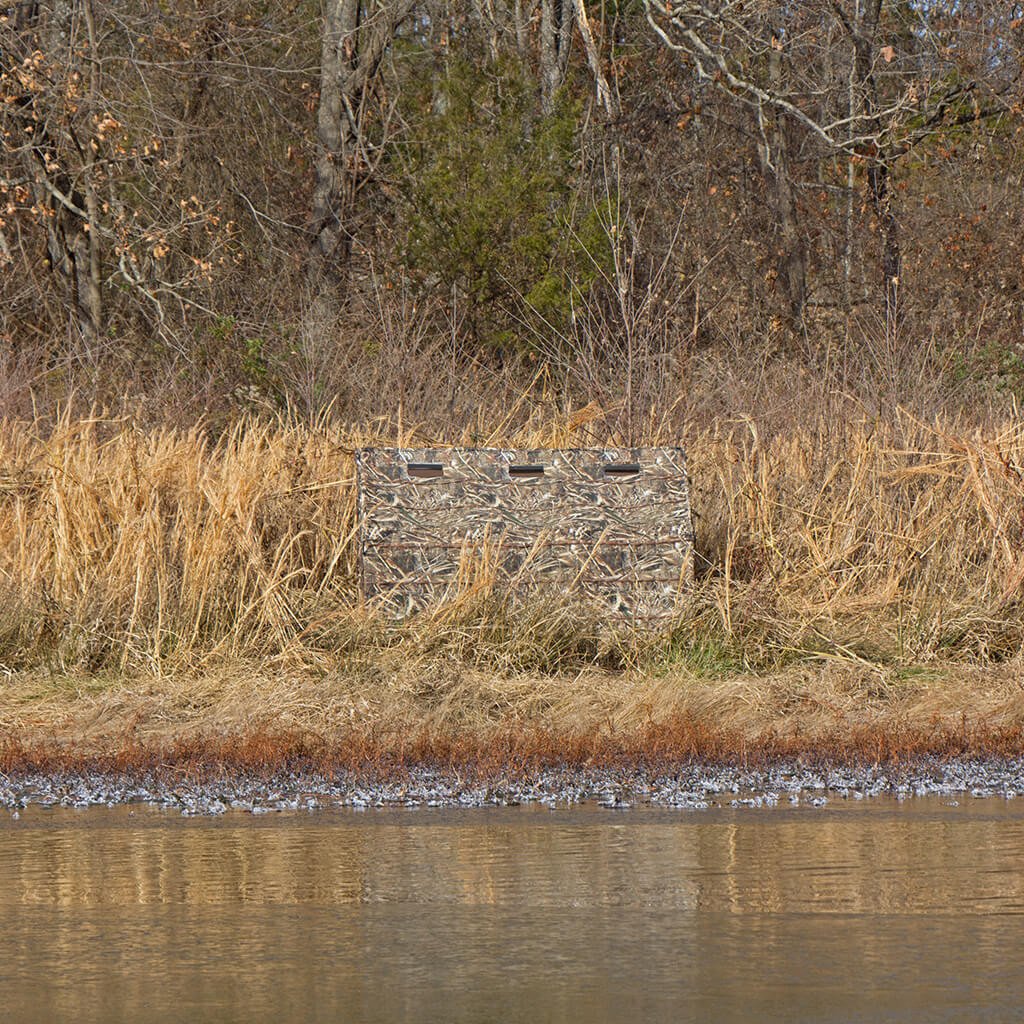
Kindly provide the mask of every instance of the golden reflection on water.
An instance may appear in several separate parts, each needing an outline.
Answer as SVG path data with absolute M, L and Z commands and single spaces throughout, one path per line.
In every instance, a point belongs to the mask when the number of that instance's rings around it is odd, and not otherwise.
M 953 908 L 960 912 L 1023 911 L 1024 903 L 1024 821 L 1016 815 L 973 816 L 965 822 L 957 810 L 922 817 L 914 813 L 740 812 L 730 822 L 683 812 L 673 821 L 645 819 L 645 813 L 576 812 L 568 823 L 526 810 L 492 816 L 479 825 L 467 811 L 431 825 L 429 812 L 382 812 L 377 822 L 349 815 L 278 818 L 257 823 L 240 815 L 227 821 L 182 821 L 161 811 L 120 809 L 77 812 L 29 810 L 24 821 L 0 830 L 1 904 L 75 906 L 371 903 L 380 901 L 522 906 L 651 906 L 767 913 L 800 910 L 853 913 L 911 913 Z
M 867 993 L 917 993 L 915 978 L 955 947 L 970 946 L 970 982 L 944 990 L 950 971 L 910 1000 L 916 1008 L 961 999 L 966 1007 L 997 988 L 1007 1000 L 1024 999 L 1024 980 L 1014 989 L 988 976 L 1013 957 L 1024 900 L 1024 809 L 999 801 L 974 801 L 960 809 L 923 801 L 792 811 L 613 813 L 600 810 L 336 813 L 190 821 L 146 808 L 74 812 L 29 808 L 20 820 L 0 823 L 0 1001 L 17 1020 L 314 1020 L 559 1020 L 674 1019 L 673 1010 L 685 1005 L 696 1020 L 801 1019 L 790 1012 L 807 999 L 807 1019 L 853 1020 Z M 729 979 L 734 960 L 758 974 L 758 984 L 739 993 Z M 514 999 L 517 1012 L 494 1013 L 499 998 Z M 858 984 L 847 992 L 851 964 L 857 966 Z

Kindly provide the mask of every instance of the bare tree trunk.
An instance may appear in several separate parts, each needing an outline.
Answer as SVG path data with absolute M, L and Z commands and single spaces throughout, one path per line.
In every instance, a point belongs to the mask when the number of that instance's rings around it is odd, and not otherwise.
M 99 203 L 96 191 L 96 154 L 98 146 L 94 148 L 91 137 L 82 148 L 85 159 L 82 178 L 82 188 L 88 221 L 80 226 L 86 236 L 85 244 L 88 254 L 88 262 L 83 267 L 85 280 L 84 284 L 85 300 L 91 340 L 97 340 L 102 331 L 103 319 L 102 288 L 102 252 Z M 82 14 L 85 23 L 89 54 L 89 104 L 95 111 L 101 102 L 100 61 L 92 0 L 81 0 Z
M 472 0 L 477 16 L 486 38 L 489 56 L 493 62 L 497 62 L 500 56 L 499 29 L 499 18 L 495 7 L 494 0 Z
M 201 111 L 209 90 L 211 68 L 223 41 L 220 17 L 212 16 L 204 23 L 201 35 L 202 43 L 201 50 L 196 55 L 194 70 L 189 74 L 192 84 L 183 102 L 174 144 L 174 164 L 181 164 L 186 158 L 189 137 L 194 128 L 194 124 Z
M 545 114 L 553 112 L 555 96 L 565 80 L 575 19 L 575 0 L 541 0 L 541 24 L 540 33 L 541 55 L 540 60 L 542 109 Z
M 574 7 L 589 67 L 594 78 L 597 97 L 609 121 L 616 121 L 621 113 L 618 94 L 613 92 L 601 66 L 600 57 L 585 8 L 584 0 L 574 0 Z
M 353 61 L 357 59 L 358 32 L 361 12 L 361 0 L 328 0 L 325 11 L 322 41 L 320 93 L 317 115 L 317 148 L 315 166 L 315 184 L 312 202 L 312 237 L 314 250 L 313 271 L 321 278 L 331 279 L 343 276 L 348 260 L 351 240 L 346 225 L 351 195 L 350 181 L 355 143 L 352 121 L 345 106 L 354 98 L 345 95 L 347 82 Z
M 327 0 L 323 25 L 320 94 L 317 116 L 317 147 L 311 217 L 312 258 L 310 267 L 315 288 L 345 285 L 353 239 L 351 219 L 357 193 L 371 175 L 380 157 L 367 135 L 372 104 L 382 62 L 396 30 L 411 10 L 411 0 Z
M 513 15 L 517 52 L 520 59 L 525 60 L 530 48 L 530 24 L 536 0 L 514 0 Z
M 882 259 L 881 264 L 885 303 L 885 318 L 887 334 L 893 341 L 897 323 L 899 282 L 902 260 L 899 222 L 893 208 L 893 197 L 890 185 L 890 169 L 885 157 L 880 155 L 868 168 L 868 179 L 872 202 L 882 233 Z
M 855 158 L 851 147 L 846 156 L 846 188 L 844 218 L 844 232 L 842 262 L 843 280 L 843 305 L 848 317 L 852 310 L 852 278 L 854 213 L 855 201 L 854 193 L 856 176 L 855 171 Z M 856 53 L 850 63 L 847 81 L 847 97 L 848 137 L 852 137 L 854 132 L 854 118 L 859 113 L 857 95 L 857 64 Z M 861 0 L 855 0 L 852 23 L 855 31 L 859 32 L 862 19 Z
M 81 339 L 90 344 L 102 333 L 102 255 L 95 184 L 95 154 L 91 137 L 83 141 L 77 137 L 73 121 L 58 126 L 72 142 L 69 151 L 61 153 L 51 118 L 55 115 L 43 96 L 28 94 L 16 105 L 26 143 L 19 148 L 22 164 L 32 184 L 33 197 L 45 220 L 49 270 L 58 276 L 68 297 L 69 323 Z M 16 24 L 22 33 L 27 52 L 39 48 L 53 67 L 66 69 L 77 62 L 75 47 L 77 34 L 84 28 L 90 52 L 88 108 L 92 111 L 99 90 L 99 66 L 91 0 L 55 0 L 50 4 L 24 5 Z M 68 167 L 68 157 L 73 156 L 74 167 Z
M 867 175 L 871 201 L 882 233 L 882 258 L 881 263 L 885 309 L 886 336 L 893 341 L 897 319 L 898 290 L 902 259 L 899 222 L 895 212 L 890 180 L 892 156 L 880 146 L 869 158 Z M 878 91 L 873 70 L 873 46 L 880 19 L 883 0 L 870 0 L 863 23 L 854 27 L 852 40 L 855 50 L 856 77 L 860 88 L 862 112 L 868 117 L 877 137 L 882 138 L 882 126 L 878 117 Z
M 763 139 L 762 158 L 765 172 L 772 181 L 771 202 L 773 216 L 780 236 L 779 273 L 782 278 L 790 311 L 791 327 L 796 333 L 802 330 L 807 295 L 806 244 L 800 229 L 797 206 L 790 169 L 789 142 L 783 115 L 774 109 L 767 115 L 768 125 L 762 124 Z M 781 42 L 771 48 L 769 60 L 769 76 L 773 90 L 781 91 L 783 53 Z
M 846 230 L 843 256 L 844 298 L 849 309 L 851 298 L 854 161 L 863 161 L 867 170 L 869 197 L 881 240 L 880 264 L 886 326 L 891 335 L 897 322 L 902 255 L 901 228 L 893 176 L 899 160 L 939 132 L 1001 116 L 1011 86 L 1009 80 L 995 88 L 975 73 L 979 63 L 961 60 L 958 47 L 942 42 L 944 30 L 934 31 L 941 24 L 973 28 L 958 38 L 965 40 L 991 17 L 958 4 L 942 14 L 930 4 L 886 5 L 885 0 L 827 0 L 787 5 L 742 3 L 737 0 L 644 0 L 650 26 L 669 49 L 683 55 L 701 79 L 715 85 L 725 96 L 756 111 L 769 149 L 766 110 L 784 117 L 804 138 L 847 160 Z M 832 76 L 814 81 L 813 71 L 821 49 L 821 19 L 840 25 L 854 52 L 845 97 L 821 105 L 817 116 L 812 108 L 834 84 Z M 781 44 L 792 49 L 791 66 L 795 73 L 765 85 L 760 74 L 765 55 Z M 786 210 L 795 210 L 781 175 L 776 175 L 775 201 L 780 227 L 790 242 L 799 241 L 786 226 Z M 797 250 L 787 243 L 792 259 L 786 271 L 791 294 L 799 307 L 800 269 Z M 892 10 L 892 40 L 908 39 L 907 52 L 902 58 L 895 46 L 880 44 L 890 27 L 883 19 L 883 11 Z M 908 13 L 928 31 L 920 33 L 904 21 L 901 12 Z M 784 17 L 788 30 L 783 34 L 765 11 Z M 988 90 L 989 104 L 979 104 L 976 93 Z M 1006 4 L 992 4 L 992 16 Z M 880 61 L 892 67 L 880 75 Z M 1018 68 L 1012 81 L 1021 80 Z

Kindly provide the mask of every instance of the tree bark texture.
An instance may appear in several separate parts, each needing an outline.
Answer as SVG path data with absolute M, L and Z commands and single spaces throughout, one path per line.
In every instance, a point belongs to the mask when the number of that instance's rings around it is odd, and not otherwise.
M 311 231 L 314 275 L 322 281 L 343 282 L 347 271 L 353 239 L 351 219 L 357 193 L 371 174 L 375 156 L 368 135 L 373 95 L 378 83 L 381 64 L 397 29 L 412 9 L 411 0 L 326 0 L 322 37 L 320 94 L 317 115 L 317 140 Z

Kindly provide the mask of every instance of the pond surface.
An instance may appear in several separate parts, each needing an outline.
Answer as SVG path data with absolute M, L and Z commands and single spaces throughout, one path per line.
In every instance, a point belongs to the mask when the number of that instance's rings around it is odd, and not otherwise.
M 28 810 L 0 817 L 0 994 L 4 1021 L 174 1021 L 543 1022 L 666 1021 L 1020 1021 L 1024 1000 L 1024 800 L 927 798 L 900 802 L 882 799 L 810 809 L 615 812 L 596 808 L 329 812 L 186 819 L 155 809 Z

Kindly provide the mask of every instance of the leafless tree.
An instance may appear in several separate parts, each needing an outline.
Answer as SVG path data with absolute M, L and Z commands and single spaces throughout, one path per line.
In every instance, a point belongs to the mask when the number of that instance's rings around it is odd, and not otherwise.
M 542 104 L 545 113 L 550 113 L 553 107 L 555 95 L 564 83 L 575 25 L 576 0 L 540 0 L 541 19 L 540 38 L 540 69 Z
M 317 136 L 311 229 L 315 286 L 320 289 L 345 278 L 354 237 L 351 220 L 359 192 L 372 177 L 384 151 L 381 137 L 388 118 L 388 100 L 381 90 L 381 69 L 397 30 L 413 10 L 412 0 L 326 0 L 323 18 L 319 101 L 317 111 Z
M 785 121 L 826 155 L 843 155 L 866 168 L 868 192 L 882 238 L 881 272 L 887 325 L 895 324 L 902 262 L 899 222 L 891 183 L 895 163 L 926 140 L 963 124 L 976 123 L 1004 111 L 1003 97 L 1021 74 L 1017 66 L 1000 76 L 963 60 L 961 49 L 947 45 L 950 30 L 962 35 L 990 22 L 996 8 L 951 3 L 911 4 L 882 0 L 813 0 L 793 6 L 762 0 L 645 0 L 648 21 L 663 44 L 693 66 L 697 76 L 755 115 L 762 139 L 763 164 L 772 172 L 774 214 L 786 247 L 785 262 L 790 301 L 796 315 L 802 307 L 804 271 L 792 189 L 787 183 Z M 837 76 L 835 61 L 822 59 L 824 45 L 840 38 L 847 57 L 848 73 Z
M 36 222 L 44 227 L 48 267 L 60 285 L 75 332 L 91 344 L 103 327 L 101 284 L 102 238 L 98 214 L 97 181 L 106 135 L 120 127 L 97 112 L 101 85 L 92 0 L 54 0 L 50 3 L 19 3 L 0 29 L 0 93 L 6 113 L 3 134 L 7 171 L 1 184 L 7 193 L 29 192 Z

